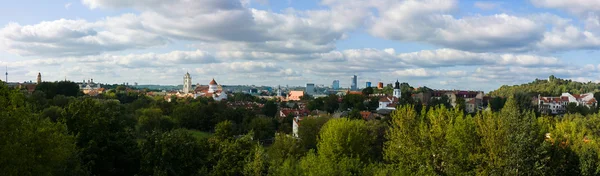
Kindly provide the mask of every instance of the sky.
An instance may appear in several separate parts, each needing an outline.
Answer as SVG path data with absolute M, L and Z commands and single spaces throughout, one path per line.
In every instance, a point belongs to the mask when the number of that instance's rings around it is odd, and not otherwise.
M 8 66 L 9 82 L 35 80 L 39 71 L 44 81 L 70 80 L 78 82 L 91 79 L 103 83 L 115 83 L 177 85 L 182 84 L 184 74 L 189 71 L 194 83 L 207 84 L 212 78 L 223 85 L 281 85 L 300 86 L 309 83 L 330 86 L 333 80 L 340 80 L 340 87 L 350 87 L 351 75 L 358 75 L 358 86 L 363 88 L 366 82 L 407 82 L 415 87 L 424 86 L 437 89 L 455 89 L 491 91 L 503 85 L 523 84 L 537 79 L 547 79 L 550 75 L 582 82 L 600 82 L 600 60 L 596 57 L 600 48 L 600 0 L 518 0 L 513 1 L 429 0 L 185 0 L 64 0 L 42 1 L 26 0 L 14 1 L 2 0 L 0 8 L 0 64 L 2 73 Z

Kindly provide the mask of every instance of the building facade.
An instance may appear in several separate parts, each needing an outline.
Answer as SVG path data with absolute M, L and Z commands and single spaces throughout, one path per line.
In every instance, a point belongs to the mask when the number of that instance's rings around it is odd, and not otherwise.
M 371 87 L 371 82 L 366 82 L 366 86 L 365 84 L 366 87 L 364 88 Z
M 182 93 L 187 94 L 187 93 L 191 93 L 193 89 L 192 88 L 192 79 L 189 73 L 186 73 L 184 76 L 183 88 Z
M 350 89 L 353 91 L 354 91 L 358 90 L 357 83 L 357 77 L 358 76 L 354 75 L 353 76 L 351 79 L 351 85 Z
M 307 83 L 305 89 L 306 94 L 309 95 L 314 95 L 315 93 L 315 85 L 312 83 Z
M 339 90 L 340 88 L 340 84 L 339 80 L 334 80 L 332 84 L 332 89 L 335 90 Z
M 597 101 L 594 97 L 593 93 L 579 94 L 562 93 L 560 97 L 544 97 L 538 96 L 537 102 L 539 111 L 546 114 L 562 114 L 567 112 L 567 107 L 569 103 L 573 103 L 578 106 L 595 107 L 597 106 Z

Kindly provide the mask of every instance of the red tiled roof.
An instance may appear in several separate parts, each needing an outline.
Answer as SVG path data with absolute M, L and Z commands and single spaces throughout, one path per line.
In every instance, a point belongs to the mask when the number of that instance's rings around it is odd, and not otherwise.
M 217 85 L 216 80 L 215 82 L 214 77 L 209 84 L 210 85 Z
M 371 115 L 372 113 L 368 111 L 361 111 L 360 113 L 363 119 L 367 120 Z

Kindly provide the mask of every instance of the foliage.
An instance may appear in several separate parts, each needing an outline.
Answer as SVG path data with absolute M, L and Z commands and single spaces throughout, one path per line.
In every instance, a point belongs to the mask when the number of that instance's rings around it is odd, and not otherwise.
M 188 132 L 184 130 L 180 129 L 164 133 L 161 133 L 156 131 L 152 133 L 140 144 L 141 162 L 140 175 L 203 175 L 207 174 L 208 168 L 205 167 L 208 151 L 208 147 L 206 139 L 199 141 Z
M 82 149 L 82 154 L 81 158 L 84 165 L 88 167 L 93 174 L 98 175 L 132 175 L 136 173 L 139 168 L 139 155 L 135 137 L 133 130 L 135 123 L 134 119 L 123 114 L 124 109 L 121 105 L 114 102 L 108 102 L 102 103 L 96 100 L 85 98 L 87 99 L 70 104 L 60 121 L 66 124 L 70 134 L 76 135 L 77 146 Z
M 274 101 L 270 100 L 271 101 L 267 101 L 264 105 L 263 112 L 263 114 L 269 117 L 275 117 L 276 113 L 277 115 L 277 109 L 278 111 L 277 105 Z
M 37 85 L 36 87 L 36 91 L 41 91 L 45 93 L 47 99 L 51 99 L 57 95 L 71 96 L 75 96 L 79 95 L 80 90 L 79 89 L 79 85 L 73 82 L 67 81 L 62 81 L 58 82 L 43 82 Z
M 325 117 L 319 117 L 315 118 L 306 118 L 301 121 L 301 124 L 298 129 L 298 136 L 301 140 L 301 143 L 304 148 L 308 150 L 309 149 L 316 149 L 317 143 L 317 137 L 319 132 L 324 124 L 328 121 L 329 121 L 329 118 Z
M 598 92 L 600 89 L 600 84 L 598 83 L 589 82 L 585 83 L 568 80 L 557 78 L 555 76 L 551 75 L 548 80 L 541 80 L 537 79 L 532 82 L 524 84 L 511 86 L 505 85 L 501 86 L 500 88 L 489 93 L 490 96 L 495 97 L 509 97 L 519 92 L 522 92 L 530 96 L 537 96 L 538 94 L 544 96 L 558 96 L 563 93 L 568 92 L 574 94 L 581 94 L 591 92 Z

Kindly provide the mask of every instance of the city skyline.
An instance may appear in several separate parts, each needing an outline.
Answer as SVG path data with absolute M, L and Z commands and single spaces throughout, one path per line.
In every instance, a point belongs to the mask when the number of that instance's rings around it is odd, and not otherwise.
M 358 76 L 357 87 L 363 87 L 366 82 L 390 84 L 398 80 L 416 87 L 425 86 L 440 89 L 494 90 L 501 86 L 526 83 L 536 79 L 547 79 L 550 75 L 584 82 L 600 80 L 600 64 L 595 59 L 595 53 L 600 47 L 600 1 L 583 0 L 579 3 L 544 0 L 512 1 L 430 0 L 415 1 L 371 0 L 344 1 L 338 0 L 296 1 L 243 0 L 167 1 L 140 2 L 131 0 L 114 1 L 104 0 L 39 1 L 24 0 L 4 3 L 0 10 L 7 15 L 0 15 L 0 67 L 8 68 L 8 81 L 35 81 L 37 74 L 41 72 L 45 81 L 71 80 L 76 81 L 93 78 L 97 82 L 112 84 L 129 83 L 169 85 L 180 85 L 182 76 L 189 71 L 194 79 L 193 84 L 208 82 L 212 77 L 225 85 L 264 85 L 268 86 L 287 85 L 301 86 L 311 82 L 317 85 L 331 85 L 333 80 L 340 80 L 340 88 L 348 88 L 351 84 L 348 78 L 353 75 Z

